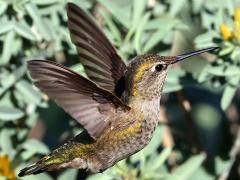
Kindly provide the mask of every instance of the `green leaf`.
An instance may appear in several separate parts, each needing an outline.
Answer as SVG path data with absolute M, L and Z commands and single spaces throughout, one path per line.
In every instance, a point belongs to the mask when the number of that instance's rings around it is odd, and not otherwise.
M 16 56 L 19 57 L 19 54 L 23 53 L 23 39 L 21 38 L 17 38 L 17 36 L 13 42 L 12 47 L 12 56 Z
M 133 0 L 133 10 L 132 21 L 132 25 L 135 26 L 139 25 L 139 21 L 140 21 L 143 15 L 145 7 L 147 3 L 147 0 Z
M 162 167 L 162 165 L 167 159 L 172 151 L 172 147 L 168 147 L 164 149 L 161 153 L 155 160 L 152 164 L 151 169 L 153 171 L 157 170 L 161 165 Z
M 27 176 L 22 177 L 24 178 L 20 178 L 20 179 L 25 180 L 54 180 L 51 176 L 46 173 L 40 173 L 42 174 Z
M 202 71 L 199 76 L 198 79 L 199 82 L 204 82 L 202 81 L 207 80 L 207 77 L 212 76 L 219 76 L 223 77 L 226 76 L 231 77 L 235 77 L 240 75 L 239 67 L 233 65 L 229 65 L 227 66 L 223 64 L 222 65 L 216 66 L 207 65 Z
M 100 12 L 104 19 L 112 34 L 117 42 L 117 45 L 120 45 L 122 40 L 121 39 L 121 34 L 119 30 L 116 26 L 115 24 L 110 17 L 111 16 L 104 11 L 100 11 Z
M 203 0 L 197 0 L 193 1 L 192 5 L 193 3 L 193 12 L 196 14 L 198 14 L 203 6 L 204 6 L 204 2 L 206 1 Z
M 59 180 L 68 180 L 66 179 L 72 180 L 76 179 L 78 171 L 79 170 L 73 169 L 69 169 L 65 171 L 56 179 Z
M 33 155 L 37 153 L 40 154 L 45 154 L 49 153 L 49 151 L 48 147 L 41 142 L 35 139 L 28 139 L 28 140 L 24 142 L 22 147 L 26 150 L 21 154 L 23 158 L 24 159 L 28 159 L 33 156 Z
M 120 7 L 114 2 L 116 1 L 104 0 L 96 0 L 99 2 L 107 8 L 111 13 L 125 28 L 129 29 L 130 25 L 131 26 L 130 20 L 129 16 L 130 18 L 130 7 L 126 8 L 127 7 Z
M 56 20 L 58 21 L 60 20 L 58 16 L 58 12 L 63 14 L 64 21 L 67 21 L 67 17 L 66 14 L 65 14 L 62 13 L 62 9 L 64 9 L 64 13 L 67 13 L 66 12 L 66 11 L 65 7 L 58 6 L 60 5 L 58 4 L 52 4 L 54 5 L 47 6 L 44 8 L 39 9 L 39 13 L 42 17 L 47 16 L 52 16 L 52 14 L 57 14 L 57 19 L 54 20 L 52 17 L 46 19 L 48 19 L 52 21 L 52 25 L 56 25 Z M 50 27 L 52 28 L 51 25 Z M 81 5 L 80 7 L 82 7 Z
M 22 98 L 27 102 L 25 103 L 32 103 L 38 105 L 40 105 L 42 97 L 41 93 L 38 91 L 34 89 L 33 88 L 33 87 L 29 82 L 25 80 L 20 80 L 22 81 L 17 82 L 15 86 L 17 91 L 22 94 Z
M 186 73 L 183 69 L 179 69 L 175 68 L 177 69 L 170 69 L 168 74 L 167 77 L 167 81 L 169 82 L 176 83 L 180 81 L 178 80 L 186 75 Z
M 186 75 L 186 72 L 181 69 L 171 69 L 168 74 L 163 88 L 163 92 L 166 93 L 174 92 L 179 90 L 183 88 L 183 87 L 188 85 L 189 86 L 193 84 L 194 82 L 192 80 L 184 79 L 185 80 L 184 82 L 182 78 Z M 181 81 L 179 80 L 181 79 Z
M 17 33 L 23 37 L 32 41 L 36 41 L 37 40 L 36 36 L 32 33 L 31 29 L 28 24 L 24 21 L 23 20 L 17 23 L 15 23 L 14 28 Z
M 219 56 L 224 56 L 231 53 L 234 49 L 234 45 L 229 43 L 229 45 L 221 49 L 219 53 Z
M 150 13 L 146 13 L 143 17 L 141 21 L 141 23 L 138 27 L 136 31 L 136 33 L 134 37 L 134 45 L 135 49 L 137 52 L 137 54 L 141 54 L 142 53 L 141 46 L 142 42 L 141 41 L 142 34 L 144 31 L 145 26 L 147 22 L 150 17 Z
M 209 173 L 202 167 L 200 167 L 196 172 L 192 174 L 189 178 L 190 180 L 194 179 L 192 180 L 212 180 L 216 179 L 216 174 L 215 176 Z
M 3 1 L 0 1 L 0 15 L 2 15 L 6 10 L 8 5 L 7 2 Z M 2 26 L 2 25 L 1 24 L 1 26 Z
M 8 63 L 11 57 L 12 53 L 12 46 L 15 36 L 15 32 L 13 31 L 9 31 L 11 32 L 8 32 L 6 36 L 5 35 L 3 50 L 2 54 L 0 58 L 0 65 L 4 65 Z
M 49 35 L 51 34 L 48 30 L 48 28 L 46 24 L 43 20 L 40 14 L 38 9 L 35 4 L 31 3 L 27 3 L 26 6 L 25 5 L 27 11 L 34 21 L 34 25 L 38 28 L 37 29 L 41 35 L 45 40 L 49 41 L 53 38 Z
M 13 27 L 13 22 L 11 21 L 1 21 L 0 24 L 1 22 L 0 35 L 1 35 L 11 31 Z
M 231 160 L 224 160 L 219 157 L 217 157 L 216 156 L 215 161 L 216 167 L 215 165 L 216 170 L 216 174 L 218 175 L 222 174 L 222 172 L 228 168 L 233 162 L 230 162 L 233 160 L 229 159 Z
M 239 53 L 240 49 L 238 46 L 236 46 L 231 54 L 230 58 L 236 61 L 239 61 L 240 51 Z
M 21 141 L 25 140 L 27 137 L 29 133 L 29 130 L 27 129 L 20 129 L 22 130 L 18 130 L 17 137 L 18 140 Z
M 183 6 L 187 4 L 185 1 L 187 0 L 178 0 L 176 1 L 170 1 L 170 10 L 169 11 L 171 12 L 169 12 L 172 16 L 176 16 L 179 12 L 183 10 Z
M 38 5 L 50 5 L 56 3 L 60 2 L 58 1 L 60 0 L 34 0 L 34 3 Z
M 224 71 L 224 75 L 227 76 L 233 76 L 240 75 L 240 68 L 238 66 L 230 65 L 229 66 L 228 65 Z
M 27 124 L 30 128 L 31 127 L 35 124 L 38 117 L 38 113 L 34 112 L 36 113 L 31 113 L 26 119 L 26 126 Z
M 212 65 L 211 67 L 207 69 L 207 72 L 213 75 L 218 76 L 225 76 L 223 74 L 225 67 L 226 66 L 215 66 L 213 67 Z
M 208 64 L 207 66 L 203 68 L 203 69 L 199 74 L 197 78 L 197 80 L 199 83 L 203 83 L 204 81 L 208 80 L 209 75 L 211 75 L 207 72 L 207 68 L 209 68 Z
M 0 99 L 0 108 L 1 106 L 14 107 L 11 97 L 11 92 L 9 91 L 5 93 Z
M 230 105 L 235 94 L 237 89 L 238 88 L 231 85 L 227 85 L 224 90 L 221 100 L 221 108 L 224 110 L 226 110 L 229 106 Z
M 205 33 L 197 36 L 194 41 L 196 44 L 196 48 L 198 48 L 198 49 L 210 47 L 215 45 L 215 43 L 213 43 L 213 38 L 219 37 L 219 36 L 218 32 L 214 31 L 208 31 Z
M 152 19 L 149 21 L 148 21 L 146 26 L 145 27 L 146 30 L 156 30 L 161 29 L 167 24 L 170 22 L 174 21 L 178 22 L 178 24 L 182 24 L 182 22 L 180 23 L 180 20 L 169 16 L 162 16 L 164 17 L 155 18 L 157 19 Z
M 166 82 L 164 85 L 163 89 L 163 93 L 169 93 L 181 90 L 182 88 L 183 90 L 183 86 L 179 84 L 169 83 Z
M 189 178 L 201 165 L 205 159 L 206 157 L 206 155 L 202 153 L 203 154 L 193 156 L 189 159 L 183 164 L 177 168 L 173 170 L 173 173 L 166 179 L 169 180 L 185 180 L 189 179 Z
M 131 26 L 126 36 L 125 41 L 128 41 L 131 37 L 133 34 L 137 29 L 138 28 L 140 19 L 144 17 L 143 16 L 145 17 L 145 20 L 146 21 L 146 18 L 149 19 L 145 16 L 149 16 L 150 15 L 143 15 L 143 14 L 147 1 L 145 0 L 134 0 L 133 3 L 132 7 L 133 9 L 132 17 Z M 145 22 L 143 23 L 145 24 L 147 22 Z M 147 14 L 149 14 L 148 12 Z
M 164 26 L 153 33 L 147 41 L 144 46 L 143 51 L 143 52 L 147 52 L 159 43 L 171 30 L 178 22 L 177 20 L 173 21 L 172 21 L 165 24 L 165 26 Z
M 111 175 L 110 173 L 104 172 L 100 174 L 98 174 L 92 175 L 88 177 L 87 176 L 87 180 L 114 180 L 112 179 L 118 180 L 122 180 L 119 178 L 117 178 L 117 175 Z
M 208 66 L 202 71 L 205 71 L 210 74 L 216 76 L 233 76 L 240 75 L 239 67 L 233 65 L 229 65 L 227 66 L 223 64 L 224 65 L 214 66 Z
M 0 121 L 10 121 L 17 120 L 24 116 L 24 113 L 20 110 L 16 108 L 4 106 L 0 106 Z
M 1 130 L 0 133 L 0 140 L 1 154 L 3 154 L 8 155 L 11 159 L 13 155 L 14 154 L 12 141 L 11 138 L 11 134 L 9 129 L 5 128 Z

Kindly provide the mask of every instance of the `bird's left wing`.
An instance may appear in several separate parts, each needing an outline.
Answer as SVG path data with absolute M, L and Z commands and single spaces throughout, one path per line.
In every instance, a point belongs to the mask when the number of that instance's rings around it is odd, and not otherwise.
M 28 62 L 28 67 L 29 71 L 35 85 L 39 88 L 44 92 L 61 107 L 67 112 L 75 119 L 86 129 L 90 136 L 95 139 L 99 137 L 107 126 L 109 125 L 112 119 L 109 119 L 115 111 L 116 107 L 121 107 L 126 110 L 130 108 L 121 102 L 122 101 L 114 95 L 108 91 L 101 88 L 91 81 L 76 73 L 64 66 L 50 61 L 37 60 L 33 60 Z
M 72 3 L 68 3 L 67 7 L 68 25 L 72 42 L 76 45 L 78 53 L 80 57 L 81 62 L 85 69 L 85 71 L 89 78 L 101 87 L 113 93 L 116 93 L 115 90 L 117 84 L 120 79 L 124 74 L 125 69 L 126 71 L 126 66 L 124 62 L 120 57 L 110 42 L 101 30 L 91 18 L 80 8 L 76 5 Z

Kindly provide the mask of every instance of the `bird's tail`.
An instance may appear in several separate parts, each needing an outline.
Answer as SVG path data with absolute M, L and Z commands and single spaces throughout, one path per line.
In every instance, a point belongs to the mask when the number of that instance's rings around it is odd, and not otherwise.
M 70 167 L 71 168 L 79 168 L 83 169 L 87 168 L 87 163 L 83 158 L 82 160 L 78 152 L 82 152 L 81 148 L 84 147 L 81 143 L 78 143 L 81 137 L 77 135 L 74 139 L 69 141 L 63 145 L 53 151 L 48 155 L 44 156 L 44 157 L 34 164 L 21 170 L 19 174 L 17 175 L 20 177 L 33 174 L 35 175 L 43 172 L 46 171 L 56 170 L 57 169 Z M 77 159 L 74 161 L 75 157 Z M 82 153 L 82 157 L 84 154 Z
M 44 157 L 34 164 L 21 170 L 19 174 L 18 175 L 19 177 L 23 177 L 24 176 L 33 174 L 35 175 L 51 169 L 54 169 L 54 167 L 56 164 L 55 160 L 54 162 L 50 155 L 48 155 Z

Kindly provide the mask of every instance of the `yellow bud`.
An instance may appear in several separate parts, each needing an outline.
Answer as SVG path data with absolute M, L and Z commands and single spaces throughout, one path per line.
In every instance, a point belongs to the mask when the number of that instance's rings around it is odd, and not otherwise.
M 240 22 L 240 7 L 238 8 L 236 8 L 234 14 L 234 20 L 238 22 Z
M 235 21 L 233 27 L 233 35 L 235 39 L 240 40 L 240 21 Z
M 228 27 L 224 24 L 222 23 L 220 26 L 220 32 L 222 36 L 223 39 L 226 40 L 230 39 L 231 37 L 231 33 L 228 29 Z
M 6 156 L 0 156 L 0 176 L 5 177 L 10 180 L 11 179 L 15 179 L 16 177 L 12 169 L 11 169 L 9 161 L 8 156 L 4 155 Z

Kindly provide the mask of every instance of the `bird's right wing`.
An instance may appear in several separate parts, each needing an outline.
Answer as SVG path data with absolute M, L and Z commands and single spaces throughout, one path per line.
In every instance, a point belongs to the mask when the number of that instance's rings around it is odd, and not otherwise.
M 61 107 L 67 112 L 83 126 L 87 131 L 91 137 L 95 139 L 99 137 L 107 126 L 111 123 L 111 118 L 117 107 L 121 107 L 124 111 L 129 109 L 129 107 L 123 104 L 122 101 L 113 94 L 108 91 L 101 88 L 91 81 L 76 73 L 66 67 L 56 63 L 49 61 L 38 60 L 28 61 L 28 67 L 31 76 L 35 85 L 44 92 Z

